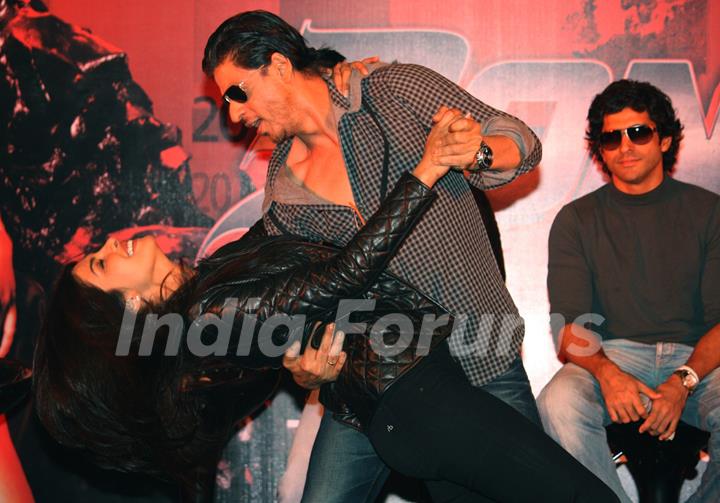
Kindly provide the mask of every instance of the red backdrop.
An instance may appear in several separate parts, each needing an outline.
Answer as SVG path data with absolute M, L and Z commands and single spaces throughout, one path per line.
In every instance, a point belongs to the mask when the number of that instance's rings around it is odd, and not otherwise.
M 263 185 L 264 153 L 269 145 L 258 144 L 256 153 L 246 151 L 252 139 L 246 131 L 226 127 L 216 88 L 200 71 L 201 53 L 208 35 L 222 20 L 240 11 L 261 8 L 276 12 L 301 30 L 313 45 L 327 44 L 338 49 L 351 59 L 377 54 L 385 61 L 419 62 L 440 71 L 486 102 L 519 116 L 539 134 L 545 149 L 541 167 L 509 187 L 489 194 L 496 209 L 504 244 L 509 287 L 528 325 L 524 357 L 534 388 L 537 392 L 557 368 L 548 327 L 548 305 L 545 287 L 547 234 L 553 218 L 562 205 L 605 182 L 585 153 L 583 141 L 585 114 L 591 98 L 615 78 L 628 77 L 651 81 L 670 94 L 687 129 L 675 177 L 720 192 L 720 173 L 717 168 L 720 138 L 716 130 L 720 100 L 720 3 L 710 0 L 605 1 L 569 0 L 396 1 L 390 0 L 247 1 L 227 0 L 47 0 L 48 7 L 55 16 L 86 28 L 126 52 L 133 77 L 153 100 L 155 117 L 178 126 L 183 132 L 183 147 L 189 152 L 194 194 L 199 208 L 221 226 L 207 235 L 210 242 L 228 227 L 246 225 L 258 217 L 258 196 Z

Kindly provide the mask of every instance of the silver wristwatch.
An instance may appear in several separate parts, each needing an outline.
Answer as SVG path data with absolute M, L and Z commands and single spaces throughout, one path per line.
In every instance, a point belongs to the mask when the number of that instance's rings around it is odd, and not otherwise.
M 487 143 L 483 140 L 475 156 L 477 164 L 477 169 L 481 171 L 490 169 L 492 167 L 493 159 L 493 152 Z
M 684 365 L 677 368 L 673 373 L 678 375 L 680 377 L 682 385 L 687 389 L 690 394 L 694 392 L 696 388 L 699 383 L 699 378 L 696 372 L 690 367 L 686 365 Z

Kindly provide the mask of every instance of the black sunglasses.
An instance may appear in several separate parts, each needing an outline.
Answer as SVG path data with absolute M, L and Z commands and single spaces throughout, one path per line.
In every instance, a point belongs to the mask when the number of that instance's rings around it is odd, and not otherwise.
M 243 103 L 247 102 L 248 98 L 246 91 L 244 89 L 244 82 L 240 82 L 240 83 L 229 86 L 223 95 L 224 100 L 229 103 L 234 102 L 239 103 Z
M 623 133 L 636 145 L 644 145 L 651 141 L 657 129 L 646 125 L 634 125 L 627 128 L 610 131 L 601 133 L 599 139 L 600 147 L 606 150 L 615 150 L 621 145 Z

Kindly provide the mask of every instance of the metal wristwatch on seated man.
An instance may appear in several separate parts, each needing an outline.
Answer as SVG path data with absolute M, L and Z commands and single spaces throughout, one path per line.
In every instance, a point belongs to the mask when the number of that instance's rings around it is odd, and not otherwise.
M 692 394 L 696 389 L 700 381 L 699 377 L 694 369 L 686 365 L 682 365 L 676 369 L 673 373 L 679 376 L 682 385 L 687 389 L 689 394 Z

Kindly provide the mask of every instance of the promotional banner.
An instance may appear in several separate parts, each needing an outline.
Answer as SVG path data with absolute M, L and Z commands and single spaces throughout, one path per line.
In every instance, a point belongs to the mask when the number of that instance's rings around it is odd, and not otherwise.
M 245 232 L 261 215 L 266 171 L 273 144 L 246 126 L 231 123 L 216 85 L 201 72 L 202 51 L 209 35 L 224 19 L 243 10 L 262 9 L 274 12 L 299 29 L 311 46 L 334 48 L 351 61 L 377 55 L 382 61 L 420 64 L 434 69 L 486 103 L 523 119 L 543 142 L 543 160 L 538 168 L 509 185 L 486 193 L 496 213 L 502 239 L 508 287 L 527 325 L 522 357 L 536 394 L 559 367 L 549 328 L 549 307 L 546 289 L 548 231 L 560 207 L 608 182 L 587 154 L 584 141 L 587 109 L 593 97 L 612 81 L 622 78 L 650 81 L 671 97 L 686 129 L 674 177 L 720 193 L 718 114 L 720 103 L 720 3 L 710 0 L 521 0 L 369 1 L 107 0 L 0 0 L 0 181 L 0 312 L 17 309 L 17 328 L 10 355 L 29 363 L 41 311 L 53 279 L 62 265 L 101 245 L 109 234 L 123 238 L 153 233 L 170 256 L 194 261 Z M 218 474 L 218 501 L 273 501 L 299 422 L 304 394 L 290 383 L 268 408 L 248 422 L 228 448 Z M 43 501 L 57 461 L 34 466 L 33 455 L 45 448 L 26 437 L 37 434 L 28 412 L 9 417 L 15 443 L 36 498 Z

